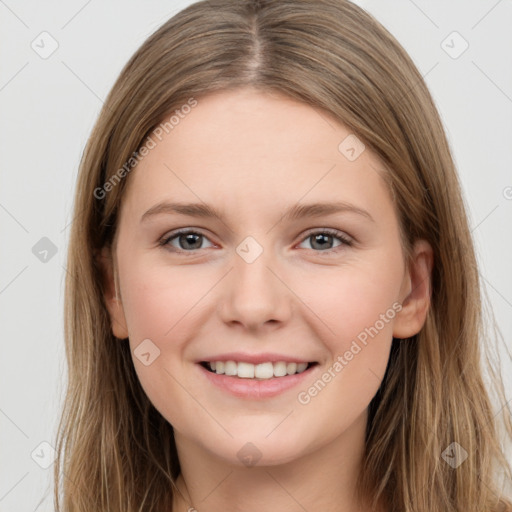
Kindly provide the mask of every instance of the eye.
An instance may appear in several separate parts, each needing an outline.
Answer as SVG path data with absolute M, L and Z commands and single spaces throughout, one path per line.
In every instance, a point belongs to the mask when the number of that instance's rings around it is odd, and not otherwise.
M 164 247 L 174 252 L 193 252 L 204 248 L 202 246 L 204 241 L 208 240 L 206 236 L 196 231 L 189 229 L 183 229 L 167 235 L 159 241 L 159 245 Z M 311 232 L 305 237 L 301 243 L 311 240 L 311 248 L 317 252 L 321 252 L 328 253 L 335 252 L 337 247 L 344 246 L 351 246 L 353 242 L 345 235 L 337 230 L 327 229 L 324 229 Z M 332 246 L 335 240 L 339 241 L 338 246 Z
M 313 250 L 318 250 L 315 252 L 325 252 L 330 253 L 335 251 L 336 247 L 343 246 L 350 246 L 354 242 L 342 233 L 336 230 L 327 229 L 323 229 L 309 233 L 303 241 L 302 243 L 311 239 L 311 245 Z M 335 239 L 339 240 L 341 242 L 337 246 L 333 247 L 332 245 Z
M 179 252 L 181 251 L 186 252 L 192 252 L 196 250 L 202 249 L 202 242 L 207 239 L 204 235 L 195 231 L 189 229 L 185 229 L 170 234 L 159 241 L 159 245 L 163 246 L 172 251 Z M 177 241 L 178 247 L 172 244 L 173 241 Z

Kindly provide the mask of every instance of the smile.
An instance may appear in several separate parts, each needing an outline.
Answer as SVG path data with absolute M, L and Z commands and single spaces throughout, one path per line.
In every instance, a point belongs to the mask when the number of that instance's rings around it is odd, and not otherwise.
M 201 365 L 212 373 L 246 379 L 254 379 L 265 380 L 299 374 L 303 372 L 316 363 L 302 363 L 278 361 L 279 362 L 265 362 L 258 364 L 254 364 L 246 362 L 229 360 L 227 361 L 220 361 L 202 362 Z
M 252 400 L 265 400 L 283 394 L 287 391 L 299 386 L 304 386 L 305 379 L 312 378 L 322 369 L 318 362 L 305 363 L 307 362 L 286 362 L 282 361 L 249 363 L 244 361 L 226 360 L 224 361 L 200 361 L 196 366 L 207 382 L 223 392 L 241 399 Z M 209 390 L 208 385 L 205 389 Z

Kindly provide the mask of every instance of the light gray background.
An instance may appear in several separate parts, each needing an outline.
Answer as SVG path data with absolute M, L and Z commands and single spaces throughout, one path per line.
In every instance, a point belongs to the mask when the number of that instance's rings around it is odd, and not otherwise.
M 1 229 L 0 300 L 2 349 L 0 359 L 0 447 L 0 512 L 53 511 L 51 465 L 43 470 L 31 457 L 51 464 L 51 449 L 40 442 L 52 443 L 66 375 L 62 320 L 66 251 L 77 168 L 82 150 L 104 99 L 126 61 L 149 34 L 191 1 L 88 1 L 49 2 L 0 0 L 1 65 L 0 70 L 0 130 L 1 152 L 0 223 Z M 496 319 L 508 346 L 512 345 L 512 65 L 512 2 L 508 0 L 435 0 L 361 0 L 357 1 L 390 30 L 410 54 L 428 84 L 443 119 L 464 188 L 483 279 Z M 40 34 L 46 30 L 58 43 L 58 48 L 49 58 L 42 59 L 31 47 L 32 41 L 42 46 Z M 55 244 L 57 253 L 43 263 L 31 250 L 45 236 Z M 442 46 L 453 45 L 452 53 L 460 49 L 461 41 L 448 36 L 456 30 L 470 45 L 457 59 L 447 54 Z M 508 399 L 512 399 L 511 385 L 508 379 Z M 510 365 L 504 368 L 508 375 L 512 374 Z M 496 412 L 504 405 L 495 404 Z

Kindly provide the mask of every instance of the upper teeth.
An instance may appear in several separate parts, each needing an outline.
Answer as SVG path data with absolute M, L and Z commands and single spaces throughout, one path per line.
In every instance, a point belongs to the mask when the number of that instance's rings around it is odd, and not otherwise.
M 248 378 L 269 379 L 273 377 L 280 377 L 297 373 L 303 373 L 309 364 L 305 363 L 267 362 L 259 364 L 253 364 L 244 362 L 226 361 L 208 362 L 212 371 L 214 371 L 218 374 L 224 374 L 230 376 L 237 376 L 241 378 Z

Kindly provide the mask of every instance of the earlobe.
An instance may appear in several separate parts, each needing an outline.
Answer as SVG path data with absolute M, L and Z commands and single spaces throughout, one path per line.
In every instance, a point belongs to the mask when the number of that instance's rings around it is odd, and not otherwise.
M 111 250 L 105 246 L 97 255 L 97 260 L 102 272 L 103 297 L 110 317 L 113 335 L 117 338 L 122 339 L 128 338 L 128 331 L 123 307 L 118 289 L 117 276 Z
M 404 277 L 403 288 L 405 291 L 402 303 L 402 310 L 396 315 L 393 333 L 393 337 L 403 339 L 411 337 L 418 333 L 424 325 L 430 307 L 431 289 L 431 282 L 433 263 L 433 250 L 429 243 L 425 240 L 418 240 L 414 246 L 409 267 Z

